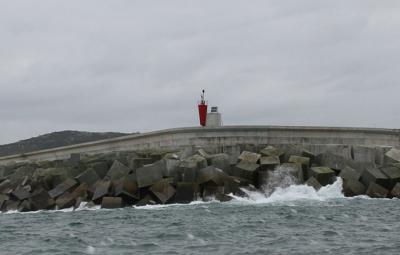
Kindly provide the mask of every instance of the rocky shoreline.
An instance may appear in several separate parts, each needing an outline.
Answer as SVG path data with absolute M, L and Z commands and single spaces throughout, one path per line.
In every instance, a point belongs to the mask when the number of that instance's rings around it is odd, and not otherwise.
M 317 190 L 326 185 L 332 184 L 339 175 L 343 180 L 343 192 L 345 196 L 367 195 L 374 198 L 400 198 L 400 151 L 394 148 L 389 148 L 385 151 L 373 148 L 369 151 L 362 151 L 363 156 L 380 151 L 381 156 L 379 161 L 359 160 L 358 150 L 351 150 L 351 157 L 344 156 L 341 148 L 316 154 L 301 145 L 271 146 L 241 150 L 237 156 L 224 153 L 209 153 L 202 149 L 192 152 L 183 151 L 165 152 L 155 151 L 139 152 L 127 151 L 93 155 L 72 154 L 70 159 L 32 163 L 18 163 L 0 167 L 0 211 L 17 211 L 21 212 L 70 208 L 78 208 L 83 202 L 88 207 L 99 205 L 103 208 L 117 208 L 134 205 L 138 206 L 175 203 L 188 203 L 198 200 L 208 201 L 214 199 L 224 202 L 232 199 L 231 195 L 246 196 L 245 190 L 259 190 L 267 195 L 272 193 L 277 187 L 284 187 L 294 184 L 306 184 Z

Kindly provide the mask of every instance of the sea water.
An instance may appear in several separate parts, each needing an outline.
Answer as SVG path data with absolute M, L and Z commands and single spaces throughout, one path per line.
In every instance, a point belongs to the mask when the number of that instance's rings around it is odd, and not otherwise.
M 339 178 L 335 183 L 316 191 L 310 187 L 302 185 L 293 185 L 283 188 L 278 188 L 270 195 L 245 190 L 247 197 L 236 197 L 230 202 L 222 203 L 214 201 L 208 202 L 195 202 L 185 205 L 159 205 L 108 210 L 97 208 L 88 209 L 83 206 L 77 210 L 68 209 L 59 211 L 42 211 L 31 213 L 8 212 L 0 214 L 0 254 L 230 254 L 400 254 L 400 199 L 372 199 L 365 197 L 345 198 L 342 193 L 342 183 Z

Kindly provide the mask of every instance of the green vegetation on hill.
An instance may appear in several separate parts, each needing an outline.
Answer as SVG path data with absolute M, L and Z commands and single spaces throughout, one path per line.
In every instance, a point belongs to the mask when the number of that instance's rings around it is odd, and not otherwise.
M 25 153 L 34 151 L 47 149 L 89 142 L 111 138 L 127 135 L 129 135 L 125 133 L 107 132 L 102 133 L 94 132 L 68 131 L 61 131 L 47 134 L 32 138 L 9 144 L 4 145 L 0 145 L 0 157 L 5 156 Z

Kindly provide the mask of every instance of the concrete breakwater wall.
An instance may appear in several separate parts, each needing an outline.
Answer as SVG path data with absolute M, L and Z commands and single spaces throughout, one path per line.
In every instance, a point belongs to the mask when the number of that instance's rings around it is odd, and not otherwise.
M 315 153 L 323 152 L 331 145 L 343 145 L 343 151 L 352 157 L 356 156 L 369 157 L 371 152 L 362 148 L 355 152 L 352 147 L 396 147 L 400 145 L 400 130 L 396 129 L 317 127 L 259 126 L 223 126 L 225 127 L 209 128 L 195 127 L 170 129 L 140 134 L 69 146 L 4 157 L 0 157 L 0 165 L 17 162 L 68 159 L 71 154 L 78 153 L 88 154 L 105 153 L 113 151 L 142 150 L 156 149 L 161 150 L 180 150 L 184 148 L 194 149 L 201 148 L 207 148 L 211 151 L 218 152 L 225 152 L 236 155 L 247 146 L 261 147 L 268 144 L 279 145 L 287 145 L 300 144 L 304 146 L 309 145 L 309 150 Z

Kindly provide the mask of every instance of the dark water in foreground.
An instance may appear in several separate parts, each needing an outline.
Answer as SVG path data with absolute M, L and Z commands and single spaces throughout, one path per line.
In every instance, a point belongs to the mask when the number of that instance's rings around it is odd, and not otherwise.
M 351 199 L 342 198 L 334 186 L 329 191 L 315 192 L 304 186 L 298 186 L 281 191 L 267 199 L 258 194 L 250 194 L 250 199 L 240 199 L 227 203 L 198 203 L 187 205 L 151 206 L 143 209 L 129 208 L 110 210 L 97 209 L 93 210 L 0 214 L 0 254 L 179 254 L 400 254 L 400 200 L 355 198 Z

